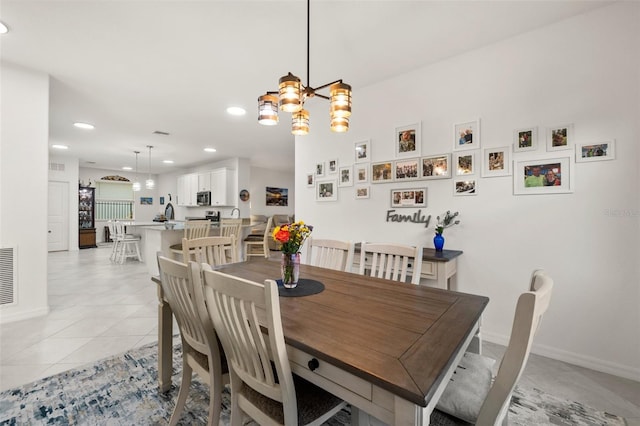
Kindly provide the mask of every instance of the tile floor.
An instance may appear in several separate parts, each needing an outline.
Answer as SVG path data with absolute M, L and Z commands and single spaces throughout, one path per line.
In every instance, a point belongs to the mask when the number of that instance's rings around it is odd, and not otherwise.
M 4 390 L 95 361 L 157 340 L 157 304 L 156 287 L 151 281 L 144 264 L 132 261 L 120 265 L 109 262 L 110 246 L 102 246 L 96 249 L 87 249 L 76 252 L 53 252 L 48 255 L 48 292 L 50 313 L 42 317 L 0 325 L 0 390 Z M 630 425 L 640 426 L 640 383 L 561 362 L 533 354 L 520 383 L 526 386 L 535 387 L 556 396 L 574 400 L 598 409 L 625 417 Z M 484 354 L 499 359 L 505 347 L 486 342 L 483 347 Z

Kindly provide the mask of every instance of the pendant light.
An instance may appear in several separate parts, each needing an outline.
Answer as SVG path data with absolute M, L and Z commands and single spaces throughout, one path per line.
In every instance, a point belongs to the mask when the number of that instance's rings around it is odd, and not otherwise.
M 149 150 L 149 154 L 148 173 L 148 178 L 145 183 L 145 187 L 148 189 L 154 189 L 155 185 L 155 183 L 153 179 L 151 179 L 151 170 L 150 172 L 151 166 L 151 149 L 154 147 L 150 145 L 146 145 Z
M 278 91 L 270 91 L 258 98 L 258 122 L 263 125 L 274 125 L 278 123 L 278 108 L 283 111 L 292 113 L 292 134 L 297 135 L 305 135 L 309 133 L 309 112 L 304 109 L 304 104 L 307 99 L 316 96 L 330 101 L 330 129 L 335 132 L 348 132 L 351 112 L 351 86 L 339 80 L 314 88 L 310 86 L 309 70 L 310 22 L 310 0 L 307 0 L 307 82 L 306 86 L 302 84 L 301 79 L 290 72 L 285 76 L 281 77 L 279 81 Z M 329 87 L 329 96 L 323 95 L 316 92 Z
M 138 155 L 141 151 L 134 151 L 134 152 L 136 156 L 135 178 L 135 180 L 132 186 L 133 191 L 137 192 L 141 190 L 141 185 L 139 181 L 138 180 Z

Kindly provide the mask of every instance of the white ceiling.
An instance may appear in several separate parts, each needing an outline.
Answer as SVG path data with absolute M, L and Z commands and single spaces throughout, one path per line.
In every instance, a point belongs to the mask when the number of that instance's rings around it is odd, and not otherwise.
M 190 1 L 0 0 L 0 19 L 11 31 L 0 37 L 1 60 L 47 73 L 51 76 L 50 113 L 50 144 L 68 144 L 69 150 L 50 153 L 79 157 L 81 166 L 118 170 L 123 166 L 135 166 L 134 150 L 142 151 L 138 170 L 147 172 L 148 145 L 152 145 L 152 173 L 161 173 L 238 156 L 250 158 L 253 165 L 265 167 L 293 167 L 294 139 L 290 133 L 289 114 L 282 112 L 279 126 L 260 126 L 256 120 L 256 97 L 277 87 L 278 78 L 290 71 L 306 82 L 306 2 L 302 0 L 278 1 Z M 610 1 L 379 1 L 315 0 L 311 2 L 310 84 L 315 87 L 341 78 L 352 86 L 354 99 L 359 89 L 391 77 L 602 6 Z M 247 116 L 231 117 L 224 110 L 231 105 L 245 107 Z M 80 130 L 71 125 L 78 120 L 95 124 L 95 131 Z M 312 117 L 311 126 L 328 126 L 328 117 Z M 207 145 L 217 148 L 215 155 L 202 152 Z M 171 133 L 168 137 L 152 134 L 155 130 Z M 173 165 L 162 164 L 165 159 L 175 160 Z M 326 102 L 317 98 L 308 102 Z

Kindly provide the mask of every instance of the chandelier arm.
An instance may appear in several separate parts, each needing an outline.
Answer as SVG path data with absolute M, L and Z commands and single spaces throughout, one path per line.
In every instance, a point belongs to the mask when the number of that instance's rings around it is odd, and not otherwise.
M 321 90 L 332 85 L 336 83 L 342 83 L 342 79 L 338 79 L 340 80 L 336 80 L 313 89 L 315 91 Z M 320 95 L 315 94 L 318 96 Z
M 326 100 L 330 100 L 330 98 L 331 97 L 327 96 L 317 93 L 315 93 L 314 96 L 322 98 Z

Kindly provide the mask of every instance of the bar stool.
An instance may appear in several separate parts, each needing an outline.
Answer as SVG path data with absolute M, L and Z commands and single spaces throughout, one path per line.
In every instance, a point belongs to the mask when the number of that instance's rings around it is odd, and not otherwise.
M 142 261 L 140 250 L 140 245 L 141 237 L 138 235 L 126 234 L 124 224 L 120 222 L 115 222 L 116 240 L 116 253 L 115 258 L 118 263 L 123 264 L 127 258 L 134 258 L 138 261 Z

